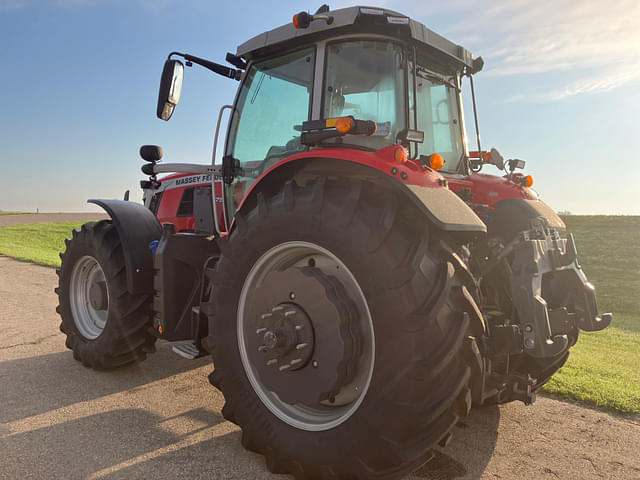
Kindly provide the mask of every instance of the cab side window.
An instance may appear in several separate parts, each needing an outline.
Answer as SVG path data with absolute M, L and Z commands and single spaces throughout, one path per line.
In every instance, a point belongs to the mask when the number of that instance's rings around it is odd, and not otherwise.
M 193 216 L 193 205 L 194 191 L 194 187 L 184 188 L 182 195 L 178 208 L 177 212 L 177 216 Z

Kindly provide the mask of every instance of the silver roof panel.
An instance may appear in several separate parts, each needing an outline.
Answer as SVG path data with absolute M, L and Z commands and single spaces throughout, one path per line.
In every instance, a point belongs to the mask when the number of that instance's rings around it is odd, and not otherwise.
M 329 26 L 325 21 L 319 20 L 313 21 L 307 29 L 296 29 L 291 22 L 256 36 L 238 46 L 236 54 L 249 59 L 261 56 L 266 52 L 289 49 L 293 46 L 302 45 L 346 33 L 350 30 L 360 32 L 383 33 L 386 28 L 391 35 L 393 31 L 398 32 L 398 28 L 406 30 L 405 40 L 413 39 L 418 45 L 422 44 L 430 48 L 433 52 L 438 53 L 446 60 L 462 66 L 472 66 L 473 58 L 470 52 L 429 29 L 420 22 L 410 19 L 407 26 L 381 22 L 376 25 L 364 25 L 359 20 L 360 16 L 375 17 L 361 13 L 361 9 L 374 9 L 384 12 L 384 17 L 397 17 L 410 18 L 405 15 L 391 10 L 375 7 L 356 6 L 331 11 L 326 14 L 333 16 L 333 23 Z M 350 28 L 354 26 L 363 27 L 358 29 Z

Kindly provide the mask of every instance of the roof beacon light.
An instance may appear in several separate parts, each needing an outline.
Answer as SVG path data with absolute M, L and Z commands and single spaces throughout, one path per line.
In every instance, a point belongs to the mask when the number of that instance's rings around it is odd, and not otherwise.
M 292 22 L 293 26 L 297 29 L 305 29 L 309 27 L 311 23 L 315 20 L 326 20 L 327 25 L 331 25 L 334 19 L 333 16 L 325 15 L 321 13 L 317 13 L 312 15 L 306 12 L 302 11 L 298 13 L 293 15 Z
M 531 187 L 533 184 L 533 178 L 531 175 L 527 175 L 521 178 L 521 184 L 526 187 Z

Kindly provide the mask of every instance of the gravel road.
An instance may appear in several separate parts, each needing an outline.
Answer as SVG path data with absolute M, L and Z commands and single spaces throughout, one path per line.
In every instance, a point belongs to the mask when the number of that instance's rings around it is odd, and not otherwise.
M 158 351 L 141 364 L 113 372 L 93 372 L 72 359 L 72 353 L 64 347 L 64 336 L 58 331 L 59 319 L 55 311 L 57 302 L 53 290 L 58 280 L 53 269 L 22 263 L 0 255 L 0 479 L 231 479 L 288 479 L 293 477 L 268 474 L 262 457 L 242 449 L 238 428 L 224 420 L 220 413 L 224 397 L 206 381 L 211 368 L 208 358 L 188 361 L 172 353 L 169 344 L 160 342 Z M 455 429 L 453 440 L 445 449 L 437 449 L 435 459 L 406 480 L 431 479 L 640 479 L 640 419 L 619 417 L 547 398 L 541 398 L 530 408 L 520 403 L 477 409 Z

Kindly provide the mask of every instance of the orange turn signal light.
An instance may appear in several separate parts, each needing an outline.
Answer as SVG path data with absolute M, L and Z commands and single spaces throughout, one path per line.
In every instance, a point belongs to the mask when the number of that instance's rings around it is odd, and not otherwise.
M 354 120 L 350 117 L 340 117 L 335 120 L 335 127 L 338 132 L 345 134 L 352 130 L 354 126 Z
M 396 147 L 393 153 L 393 158 L 395 163 L 404 163 L 407 161 L 408 157 L 407 151 L 404 147 L 400 146 L 399 146 L 397 147 Z
M 301 28 L 300 25 L 298 18 L 298 14 L 294 14 L 292 20 L 292 21 L 294 28 L 298 29 Z
M 487 162 L 489 159 L 491 155 L 492 154 L 488 151 L 483 151 L 482 154 L 482 158 L 484 162 Z
M 526 187 L 531 187 L 533 184 L 533 177 L 530 175 L 526 175 L 526 176 L 522 178 L 522 185 Z
M 432 153 L 429 157 L 429 165 L 433 170 L 437 170 L 441 168 L 444 164 L 444 160 L 442 156 L 438 153 Z

